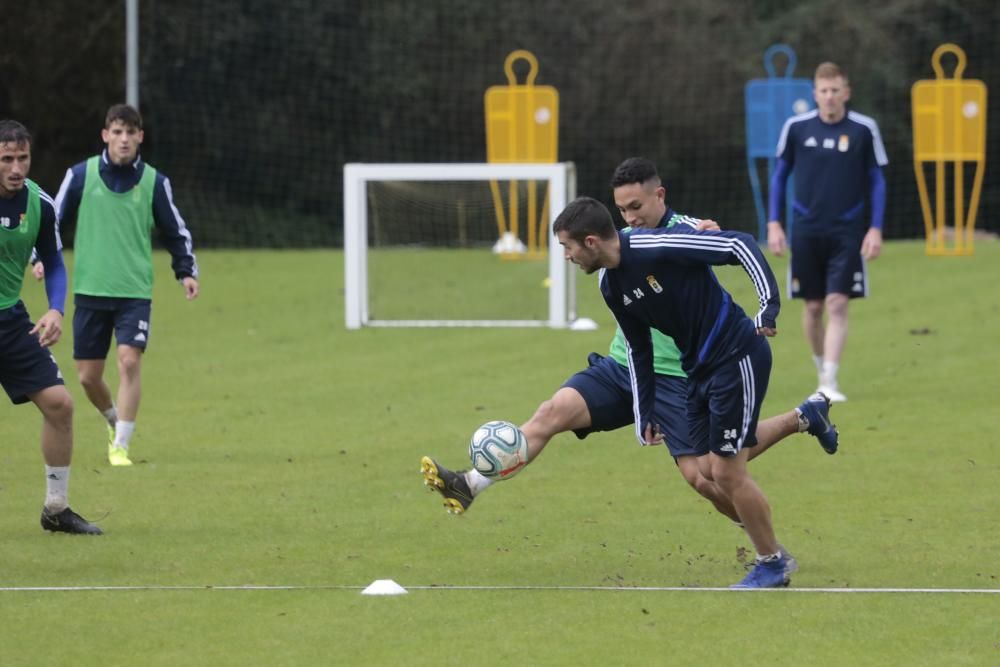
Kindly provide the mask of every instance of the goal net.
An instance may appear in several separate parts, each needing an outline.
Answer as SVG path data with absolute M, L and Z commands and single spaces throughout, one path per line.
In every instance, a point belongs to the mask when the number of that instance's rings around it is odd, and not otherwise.
M 538 164 L 431 163 L 425 164 L 347 164 L 344 168 L 345 313 L 347 328 L 374 327 L 519 327 L 592 328 L 594 322 L 576 317 L 575 275 L 564 258 L 563 250 L 551 233 L 551 222 L 575 195 L 575 171 L 572 163 Z

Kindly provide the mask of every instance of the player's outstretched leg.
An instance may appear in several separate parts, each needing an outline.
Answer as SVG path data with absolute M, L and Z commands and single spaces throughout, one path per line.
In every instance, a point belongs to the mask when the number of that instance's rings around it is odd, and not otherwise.
M 449 513 L 461 514 L 468 509 L 474 499 L 472 491 L 465 478 L 464 471 L 451 471 L 443 467 L 430 457 L 424 456 L 421 460 L 421 471 L 424 478 L 424 484 L 441 494 L 444 499 L 444 505 Z
M 808 423 L 807 432 L 817 438 L 818 442 L 827 453 L 832 455 L 836 453 L 839 445 L 839 434 L 835 427 L 829 420 L 829 414 L 831 399 L 825 393 L 817 392 L 808 397 L 797 409 L 800 418 Z
M 41 527 L 45 530 L 53 532 L 64 532 L 74 534 L 103 535 L 103 531 L 98 527 L 77 514 L 68 507 L 58 512 L 51 512 L 47 509 L 43 508 L 40 521 Z

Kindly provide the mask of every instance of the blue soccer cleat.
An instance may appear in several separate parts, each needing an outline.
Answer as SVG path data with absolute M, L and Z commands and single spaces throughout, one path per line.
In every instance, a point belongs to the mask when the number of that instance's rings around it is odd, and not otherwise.
M 785 573 L 789 576 L 796 572 L 800 568 L 797 560 L 783 545 L 779 544 L 779 551 L 782 557 L 785 561 Z
M 757 560 L 753 568 L 741 582 L 729 587 L 733 589 L 777 588 L 788 586 L 790 579 L 787 569 L 788 565 L 784 556 L 767 561 Z
M 839 444 L 839 434 L 835 427 L 829 420 L 830 399 L 824 393 L 818 392 L 809 396 L 798 408 L 800 415 L 808 424 L 807 432 L 817 438 L 823 450 L 832 455 L 837 452 Z

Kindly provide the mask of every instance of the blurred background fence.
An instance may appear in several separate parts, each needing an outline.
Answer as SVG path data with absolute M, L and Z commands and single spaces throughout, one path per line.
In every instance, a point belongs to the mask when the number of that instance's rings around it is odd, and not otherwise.
M 934 78 L 930 54 L 943 42 L 956 42 L 968 55 L 964 79 L 983 79 L 994 95 L 1000 94 L 1000 4 L 994 0 L 759 0 L 637 0 L 621 5 L 601 0 L 425 0 L 213 0 L 140 0 L 140 106 L 147 122 L 143 157 L 171 176 L 177 200 L 201 247 L 333 247 L 342 244 L 342 169 L 344 162 L 481 162 L 486 160 L 483 96 L 488 86 L 506 84 L 503 62 L 513 49 L 529 49 L 540 61 L 536 85 L 553 85 L 560 94 L 559 160 L 577 163 L 579 192 L 611 202 L 607 179 L 621 158 L 641 154 L 656 160 L 667 183 L 669 201 L 678 210 L 719 220 L 724 226 L 754 232 L 757 224 L 747 172 L 743 91 L 748 80 L 765 77 L 763 54 L 772 43 L 788 43 L 798 55 L 797 77 L 810 78 L 817 63 L 830 59 L 844 66 L 852 79 L 854 109 L 878 119 L 889 155 L 886 233 L 889 238 L 921 237 L 923 226 L 912 162 L 911 87 L 916 80 Z M 99 151 L 104 110 L 125 97 L 125 0 L 35 0 L 4 5 L 5 45 L 0 58 L 0 116 L 20 119 L 36 134 L 33 177 L 54 195 L 67 166 Z M 986 180 L 977 222 L 980 229 L 1000 231 L 1000 193 L 995 175 L 1000 157 L 1000 103 L 989 107 Z

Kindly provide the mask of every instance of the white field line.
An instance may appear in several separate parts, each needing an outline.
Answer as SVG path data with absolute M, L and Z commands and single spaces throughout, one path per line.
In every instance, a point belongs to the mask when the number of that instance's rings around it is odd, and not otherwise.
M 647 587 L 607 586 L 547 586 L 513 585 L 481 586 L 473 585 L 415 585 L 403 587 L 408 591 L 418 590 L 426 591 L 557 591 L 632 592 L 731 592 L 736 593 L 757 592 L 812 593 L 843 594 L 861 593 L 872 594 L 1000 594 L 1000 589 L 936 588 L 797 588 L 757 589 L 753 590 L 718 587 Z M 30 586 L 16 587 L 0 586 L 0 592 L 80 592 L 103 591 L 308 591 L 331 590 L 363 590 L 367 586 L 341 585 L 179 585 L 175 586 L 159 585 L 126 585 L 122 586 Z

